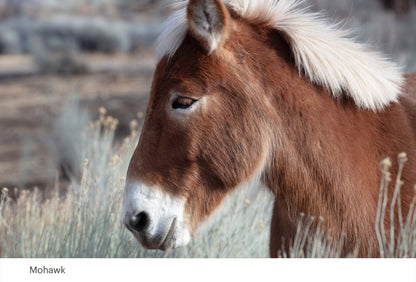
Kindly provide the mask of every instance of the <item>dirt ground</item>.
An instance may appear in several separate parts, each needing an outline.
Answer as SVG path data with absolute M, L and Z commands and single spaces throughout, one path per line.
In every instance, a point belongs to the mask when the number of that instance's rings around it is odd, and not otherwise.
M 144 112 L 146 107 L 154 68 L 153 54 L 142 54 L 135 56 L 91 56 L 86 58 L 90 72 L 85 74 L 60 76 L 56 75 L 39 75 L 30 58 L 24 57 L 0 57 L 0 187 L 18 187 L 47 186 L 54 182 L 54 176 L 58 174 L 57 165 L 53 163 L 49 147 L 54 137 L 53 124 L 66 102 L 73 98 L 79 99 L 81 108 L 88 109 L 90 114 L 93 119 L 97 116 L 99 107 L 105 107 L 110 115 L 120 120 L 116 134 L 117 138 L 121 138 L 129 133 L 129 122 L 137 117 L 137 113 Z

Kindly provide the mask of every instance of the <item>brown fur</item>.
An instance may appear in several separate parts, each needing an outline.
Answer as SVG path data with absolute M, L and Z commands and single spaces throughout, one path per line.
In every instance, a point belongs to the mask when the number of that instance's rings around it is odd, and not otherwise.
M 324 218 L 324 225 L 336 241 L 343 231 L 347 234 L 343 254 L 350 252 L 359 244 L 359 256 L 378 256 L 374 226 L 380 179 L 380 161 L 387 157 L 396 158 L 398 153 L 407 152 L 409 160 L 403 172 L 402 204 L 405 214 L 413 194 L 412 186 L 416 181 L 416 74 L 407 76 L 407 82 L 401 101 L 377 113 L 367 110 L 360 110 L 350 98 L 335 99 L 325 90 L 310 83 L 298 73 L 284 35 L 268 27 L 248 22 L 233 15 L 228 24 L 232 29 L 222 47 L 208 57 L 205 45 L 190 32 L 172 59 L 163 58 L 156 70 L 146 117 L 140 141 L 129 166 L 128 178 L 166 189 L 170 194 L 185 196 L 189 225 L 195 228 L 218 207 L 226 195 L 241 183 L 251 178 L 267 162 L 261 176 L 262 182 L 276 195 L 271 228 L 270 255 L 274 258 L 282 247 L 287 248 L 293 242 L 299 214 Z M 180 120 L 171 117 L 169 94 L 173 91 L 195 99 L 205 98 L 206 102 L 193 113 Z M 393 178 L 398 170 L 394 161 Z

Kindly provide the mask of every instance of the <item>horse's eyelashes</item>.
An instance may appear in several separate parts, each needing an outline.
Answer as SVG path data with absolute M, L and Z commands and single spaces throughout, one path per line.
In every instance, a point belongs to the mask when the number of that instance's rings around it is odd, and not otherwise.
M 193 105 L 197 100 L 191 98 L 185 97 L 178 97 L 173 101 L 172 106 L 172 108 L 175 109 L 187 109 Z

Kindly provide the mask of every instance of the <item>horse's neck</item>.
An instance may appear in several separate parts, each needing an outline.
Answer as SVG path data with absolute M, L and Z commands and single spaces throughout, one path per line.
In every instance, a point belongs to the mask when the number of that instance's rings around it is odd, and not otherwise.
M 393 159 L 392 173 L 394 178 L 397 171 L 396 155 L 404 151 L 410 155 L 406 170 L 411 171 L 416 169 L 416 154 L 415 133 L 412 127 L 411 110 L 405 104 L 411 102 L 401 101 L 402 104 L 393 104 L 384 111 L 379 113 L 359 109 L 351 99 L 344 97 L 338 100 L 325 90 L 315 86 L 299 75 L 287 47 L 281 39 L 272 41 L 273 57 L 266 53 L 261 56 L 264 73 L 272 76 L 264 80 L 266 84 L 266 94 L 274 109 L 270 117 L 274 126 L 274 150 L 270 159 L 269 169 L 265 173 L 265 183 L 276 196 L 276 204 L 281 212 L 288 212 L 283 217 L 295 221 L 301 212 L 314 217 L 322 216 L 329 227 L 333 228 L 334 233 L 340 233 L 344 228 L 353 233 L 346 235 L 353 240 L 357 238 L 367 238 L 368 242 L 360 242 L 370 248 L 375 241 L 374 228 L 381 172 L 379 162 L 388 156 Z M 402 194 L 413 195 L 412 185 L 416 182 L 416 175 L 404 171 L 403 178 L 407 184 L 402 189 Z M 415 113 L 412 120 L 416 120 Z
M 290 218 L 296 219 L 301 212 L 314 217 L 322 216 L 330 226 L 342 224 L 349 225 L 354 224 L 354 217 L 367 213 L 367 217 L 375 218 L 376 204 L 379 182 L 379 161 L 374 154 L 374 147 L 377 142 L 378 134 L 378 124 L 382 124 L 380 117 L 372 112 L 359 110 L 352 101 L 346 99 L 338 101 L 322 89 L 313 85 L 297 74 L 296 70 L 291 70 L 291 73 L 279 76 L 289 80 L 277 82 L 281 88 L 274 94 L 275 102 L 276 145 L 272 163 L 267 177 L 269 186 L 275 194 L 277 202 L 284 206 Z M 373 227 L 369 221 L 367 225 Z
M 393 161 L 392 173 L 394 178 L 397 170 L 396 155 L 404 151 L 409 153 L 408 169 L 412 170 L 416 168 L 415 156 L 416 152 L 415 140 L 404 105 L 394 104 L 383 112 L 379 113 L 358 109 L 353 102 L 347 99 L 337 101 L 328 93 L 293 74 L 288 75 L 293 81 L 277 82 L 285 87 L 274 93 L 276 110 L 274 116 L 276 127 L 274 154 L 268 171 L 265 176 L 267 184 L 276 196 L 276 203 L 281 206 L 281 210 L 287 211 L 287 217 L 295 221 L 301 212 L 314 217 L 322 216 L 329 227 L 335 227 L 334 233 L 339 234 L 344 228 L 354 233 L 346 235 L 353 240 L 367 234 L 368 242 L 361 242 L 370 246 L 374 240 L 374 227 L 380 179 L 380 169 L 379 162 L 386 157 L 391 157 Z M 407 193 L 416 180 L 413 174 L 409 173 L 402 175 L 407 184 L 403 193 Z
M 368 179 L 377 179 L 378 169 L 367 159 L 361 160 L 361 158 L 371 151 L 374 137 L 369 126 L 368 116 L 373 114 L 365 114 L 353 108 L 349 101 L 344 104 L 335 100 L 323 91 L 311 85 L 301 85 L 305 82 L 298 81 L 296 93 L 286 93 L 286 97 L 276 105 L 277 111 L 279 128 L 276 134 L 277 144 L 274 155 L 273 178 L 277 181 L 271 185 L 277 196 L 285 194 L 284 198 L 291 199 L 300 212 L 306 212 L 312 215 L 320 216 L 336 216 L 327 214 L 334 207 L 341 211 L 345 205 L 345 199 L 360 202 L 360 198 L 353 195 L 345 195 L 351 193 L 344 187 L 362 187 L 366 185 L 378 185 Z M 367 178 L 361 178 L 363 171 L 373 177 Z M 329 209 L 325 212 L 324 207 Z M 361 193 L 357 191 L 357 196 Z

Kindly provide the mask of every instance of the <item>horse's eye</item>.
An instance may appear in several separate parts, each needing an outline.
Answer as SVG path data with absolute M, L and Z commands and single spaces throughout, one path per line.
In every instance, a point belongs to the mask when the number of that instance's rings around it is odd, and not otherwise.
M 172 108 L 175 109 L 187 109 L 193 105 L 197 100 L 191 98 L 185 97 L 179 97 L 175 98 L 172 104 Z

